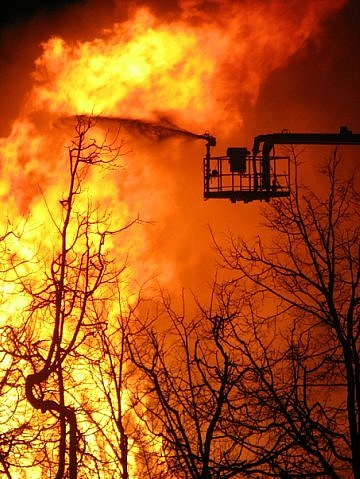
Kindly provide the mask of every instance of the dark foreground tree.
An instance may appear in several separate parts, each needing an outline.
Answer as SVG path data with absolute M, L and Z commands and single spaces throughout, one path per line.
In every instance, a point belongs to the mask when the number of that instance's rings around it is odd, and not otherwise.
M 148 471 L 142 467 L 142 458 L 151 447 L 151 441 L 149 436 L 144 440 L 144 428 L 136 416 L 131 404 L 132 391 L 139 376 L 130 360 L 127 345 L 127 338 L 131 334 L 133 317 L 134 313 L 141 303 L 141 295 L 129 303 L 128 291 L 122 292 L 118 286 L 117 297 L 113 298 L 110 311 L 108 301 L 104 301 L 103 308 L 97 307 L 98 326 L 97 333 L 92 342 L 94 348 L 97 352 L 97 360 L 88 363 L 89 373 L 97 390 L 97 401 L 89 400 L 83 401 L 81 405 L 92 428 L 99 445 L 99 452 L 96 464 L 99 478 L 108 477 L 115 479 L 144 478 L 160 477 L 152 465 Z M 145 460 L 146 467 L 149 461 Z
M 90 136 L 91 118 L 79 117 L 76 126 L 76 134 L 68 150 L 68 175 L 63 186 L 67 190 L 56 206 L 47 204 L 50 224 L 42 240 L 44 247 L 39 249 L 33 271 L 26 275 L 19 275 L 17 279 L 22 288 L 22 294 L 31 299 L 26 309 L 28 315 L 20 332 L 13 327 L 13 346 L 12 357 L 20 356 L 26 363 L 25 391 L 27 400 L 37 414 L 38 424 L 32 424 L 37 433 L 38 448 L 33 451 L 34 458 L 31 466 L 39 466 L 46 475 L 59 479 L 66 477 L 74 479 L 78 476 L 79 464 L 84 467 L 101 459 L 89 447 L 87 443 L 89 426 L 82 416 L 82 402 L 90 396 L 94 402 L 99 401 L 95 385 L 91 384 L 90 365 L 98 360 L 102 352 L 97 351 L 95 337 L 104 325 L 99 322 L 99 311 L 104 309 L 104 302 L 108 301 L 109 309 L 124 266 L 116 267 L 106 252 L 106 240 L 129 227 L 132 223 L 120 226 L 112 226 L 111 215 L 101 212 L 88 194 L 84 183 L 94 168 L 113 168 L 123 146 L 118 140 L 99 142 Z M 81 415 L 82 427 L 78 426 Z
M 258 347 L 251 349 L 234 328 L 233 344 L 240 354 L 247 356 L 252 364 L 255 380 L 251 398 L 254 408 L 250 412 L 267 410 L 272 422 L 274 441 L 284 445 L 284 451 L 275 455 L 264 470 L 267 475 L 277 477 L 305 477 L 360 478 L 360 225 L 360 199 L 355 176 L 343 177 L 341 162 L 336 153 L 321 171 L 321 185 L 328 187 L 318 194 L 296 185 L 290 199 L 276 200 L 265 209 L 266 234 L 251 244 L 241 239 L 231 237 L 228 249 L 218 246 L 223 265 L 231 271 L 233 280 L 228 286 L 236 284 L 236 294 L 248 294 L 254 315 L 252 339 Z
M 18 465 L 21 448 L 26 442 L 31 446 L 33 439 L 28 421 L 15 419 L 24 409 L 25 399 L 21 384 L 23 377 L 21 359 L 12 353 L 13 349 L 11 318 L 14 306 L 13 301 L 14 297 L 18 292 L 14 283 L 16 275 L 15 268 L 20 266 L 23 261 L 15 258 L 12 252 L 14 250 L 13 245 L 17 243 L 21 235 L 21 228 L 12 228 L 9 220 L 0 237 L 0 476 L 11 479 L 11 469 L 13 465 Z
M 31 269 L 19 268 L 7 258 L 11 274 L 17 274 L 16 289 L 20 284 L 29 299 L 23 306 L 23 322 L 2 324 L 0 395 L 13 401 L 1 405 L 0 466 L 8 479 L 19 468 L 58 478 L 90 477 L 121 479 L 135 477 L 186 479 L 218 479 L 250 477 L 359 479 L 360 362 L 359 358 L 360 198 L 354 178 L 340 178 L 340 162 L 335 155 L 322 172 L 328 183 L 327 193 L 319 196 L 296 185 L 292 196 L 266 205 L 265 218 L 269 234 L 253 244 L 231 237 L 228 251 L 219 246 L 219 252 L 231 278 L 215 284 L 209 308 L 198 304 L 188 313 L 184 300 L 178 311 L 164 292 L 157 301 L 128 303 L 123 294 L 121 278 L 124 263 L 113 263 L 106 251 L 106 240 L 131 225 L 113 228 L 110 216 L 101 214 L 86 193 L 84 180 L 95 166 L 109 168 L 120 150 L 88 139 L 91 122 L 80 117 L 73 144 L 68 148 L 69 170 L 67 192 L 57 205 L 60 211 L 48 207 L 54 230 L 50 249 L 39 250 Z M 129 456 L 139 464 L 131 471 Z
M 257 408 L 258 404 L 252 403 L 253 386 L 257 387 L 257 371 L 251 356 L 239 348 L 239 341 L 250 350 L 253 341 L 248 337 L 250 323 L 244 315 L 249 313 L 246 296 L 234 300 L 231 294 L 215 290 L 209 311 L 196 304 L 196 311 L 185 312 L 185 297 L 180 312 L 173 308 L 171 300 L 163 294 L 153 328 L 143 328 L 141 324 L 134 340 L 129 345 L 133 362 L 144 376 L 133 392 L 135 397 L 134 406 L 152 436 L 158 439 L 158 461 L 163 461 L 166 467 L 166 477 L 179 479 L 184 478 L 205 479 L 255 476 L 266 470 L 266 465 L 281 451 L 290 447 L 272 443 L 274 432 L 271 413 L 263 407 L 260 412 Z M 140 333 L 144 338 L 141 346 L 139 339 Z
M 229 248 L 218 247 L 224 266 L 230 271 L 230 279 L 216 284 L 210 308 L 198 307 L 198 314 L 187 316 L 184 309 L 177 313 L 163 294 L 161 303 L 163 309 L 158 318 L 162 328 L 140 328 L 144 337 L 144 346 L 139 348 L 139 341 L 130 344 L 133 362 L 145 376 L 138 386 L 136 407 L 154 438 L 158 437 L 161 453 L 170 477 L 190 477 L 200 479 L 236 477 L 323 478 L 359 478 L 360 348 L 360 248 L 360 197 L 357 191 L 355 177 L 340 177 L 340 162 L 335 153 L 321 173 L 328 184 L 318 195 L 296 184 L 291 197 L 274 202 L 266 207 L 264 236 L 251 245 L 247 241 L 231 238 Z

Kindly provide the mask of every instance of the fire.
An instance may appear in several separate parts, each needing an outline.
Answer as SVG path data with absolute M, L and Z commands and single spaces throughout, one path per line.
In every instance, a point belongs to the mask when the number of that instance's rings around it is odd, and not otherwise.
M 178 25 L 161 25 L 148 10 L 142 9 L 136 13 L 135 18 L 123 24 L 117 24 L 101 38 L 92 41 L 70 45 L 60 38 L 52 38 L 43 45 L 44 53 L 36 62 L 35 78 L 38 83 L 33 92 L 33 101 L 36 107 L 56 114 L 92 113 L 97 114 L 109 112 L 121 115 L 131 111 L 131 116 L 138 118 L 157 110 L 176 111 L 192 110 L 193 114 L 202 114 L 203 120 L 209 111 L 203 112 L 206 98 L 211 99 L 211 86 L 217 57 L 204 56 L 199 47 L 200 42 L 209 51 L 215 47 L 221 52 L 221 43 L 217 46 L 216 32 L 202 33 L 196 37 L 194 29 Z
M 192 205 L 192 193 L 184 190 L 184 185 L 194 184 L 196 175 L 201 176 L 201 166 L 183 157 L 194 151 L 199 159 L 202 154 L 179 136 L 161 142 L 155 142 L 116 123 L 110 125 L 96 120 L 96 116 L 122 117 L 154 122 L 169 119 L 193 132 L 201 133 L 208 128 L 228 138 L 242 126 L 241 104 L 246 101 L 254 102 L 267 75 L 281 66 L 310 39 L 319 35 L 321 20 L 342 7 L 346 0 L 314 2 L 292 2 L 292 9 L 281 2 L 208 2 L 209 12 L 200 9 L 197 0 L 182 1 L 177 17 L 158 18 L 149 8 L 137 8 L 128 20 L 108 25 L 108 29 L 96 33 L 92 39 L 83 41 L 53 36 L 42 44 L 42 54 L 35 60 L 32 85 L 28 92 L 21 111 L 8 137 L 0 139 L 1 170 L 0 193 L 4 213 L 16 224 L 16 219 L 27 218 L 18 237 L 7 238 L 8 260 L 18 265 L 13 278 L 6 274 L 1 286 L 3 298 L 0 325 L 21 325 L 30 300 L 19 295 L 15 278 L 31 275 L 37 288 L 43 284 L 57 244 L 58 228 L 64 218 L 63 199 L 68 187 L 67 145 L 71 144 L 75 123 L 62 121 L 80 114 L 95 118 L 90 135 L 99 143 L 125 140 L 116 170 L 90 168 L 80 202 L 80 210 L 101 211 L 108 230 L 120 228 L 139 215 L 150 223 L 125 230 L 121 236 L 108 236 L 105 249 L 121 266 L 129 253 L 126 279 L 121 286 L 121 300 L 102 310 L 94 311 L 103 322 L 105 317 L 120 318 L 122 309 L 135 301 L 135 287 L 156 276 L 162 285 L 175 289 L 181 285 L 181 268 L 196 266 L 203 243 L 182 225 L 187 214 L 195 222 L 199 219 Z M 78 407 L 80 403 L 99 420 L 94 432 L 86 415 L 79 420 L 87 441 L 105 459 L 116 441 L 104 444 L 102 436 L 115 434 L 110 418 L 93 409 L 98 400 L 96 385 L 83 360 L 77 360 L 70 367 L 79 394 L 69 392 L 67 400 Z M 41 352 L 46 357 L 53 317 L 44 315 L 43 323 L 32 329 L 29 341 L 43 341 Z M 19 417 L 30 408 L 23 400 L 17 412 Z M 179 191 L 185 198 L 186 214 L 179 206 Z M 94 339 L 93 360 L 100 362 L 100 356 Z M 41 466 L 34 466 L 32 477 L 41 477 Z M 0 370 L 6 368 L 10 357 L 1 357 Z M 131 459 L 134 478 L 137 473 L 135 453 Z M 129 428 L 134 427 L 135 419 L 127 412 Z M 120 405 L 128 410 L 127 392 Z M 71 329 L 63 334 L 67 342 L 71 337 Z M 76 237 L 76 223 L 69 234 Z M 93 241 L 98 231 L 94 230 L 89 236 Z M 185 245 L 196 244 L 193 252 Z M 22 477 L 16 468 L 13 477 Z M 31 462 L 31 451 L 25 458 Z M 201 195 L 198 186 L 194 195 Z

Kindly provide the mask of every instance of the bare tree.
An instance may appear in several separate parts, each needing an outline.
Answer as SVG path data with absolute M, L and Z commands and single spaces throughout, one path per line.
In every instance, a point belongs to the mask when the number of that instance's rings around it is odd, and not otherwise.
M 262 415 L 255 418 L 255 412 L 249 414 L 252 409 L 249 381 L 254 382 L 255 369 L 247 354 L 242 354 L 233 336 L 234 328 L 241 335 L 237 322 L 242 319 L 245 297 L 224 304 L 224 296 L 215 291 L 208 310 L 196 303 L 196 310 L 186 314 L 184 296 L 182 309 L 179 313 L 173 308 L 170 299 L 163 293 L 161 303 L 163 310 L 158 313 L 157 327 L 143 329 L 144 344 L 139 346 L 139 332 L 129 345 L 133 361 L 145 377 L 138 384 L 136 409 L 153 437 L 157 437 L 159 445 L 159 459 L 165 463 L 166 477 L 201 479 L 243 477 L 263 471 L 265 466 L 275 455 L 274 448 L 267 447 L 265 440 L 271 436 L 273 429 L 269 425 L 270 420 L 263 408 Z
M 15 280 L 18 274 L 17 270 L 27 261 L 14 252 L 14 247 L 20 240 L 24 225 L 22 221 L 13 226 L 9 219 L 4 225 L 4 232 L 0 237 L 0 395 L 1 399 L 0 414 L 0 470 L 7 479 L 12 477 L 12 468 L 19 465 L 20 452 L 25 444 L 30 447 L 36 443 L 36 432 L 32 431 L 29 415 L 23 416 L 25 400 L 23 388 L 23 374 L 24 358 L 16 352 L 16 336 L 15 332 L 16 320 L 14 322 L 16 297 L 19 292 Z M 21 326 L 17 324 L 18 328 L 17 335 L 21 335 Z
M 15 258 L 8 258 L 6 263 L 13 274 L 8 283 L 16 288 L 16 297 L 24 301 L 20 317 L 2 328 L 4 352 L 11 362 L 11 371 L 6 371 L 1 386 L 11 395 L 18 394 L 19 400 L 13 403 L 9 400 L 8 415 L 1 409 L 3 420 L 9 423 L 6 434 L 0 436 L 1 453 L 0 460 L 5 473 L 10 479 L 12 470 L 16 473 L 27 470 L 58 479 L 68 477 L 126 478 L 130 477 L 159 477 L 159 470 L 152 448 L 159 446 L 132 411 L 131 389 L 136 382 L 133 363 L 129 361 L 126 338 L 131 330 L 131 320 L 141 302 L 141 295 L 135 304 L 127 302 L 127 288 L 121 276 L 127 266 L 126 261 L 110 258 L 106 248 L 108 238 L 116 242 L 115 236 L 139 222 L 138 218 L 119 227 L 112 227 L 111 213 L 102 212 L 87 194 L 87 181 L 94 168 L 112 169 L 121 151 L 122 143 L 105 141 L 100 144 L 90 137 L 92 120 L 81 116 L 76 123 L 76 135 L 68 149 L 68 176 L 62 179 L 66 193 L 53 205 L 42 195 L 47 209 L 49 224 L 44 248 L 41 239 L 25 270 L 15 265 Z
M 272 414 L 274 440 L 287 446 L 269 462 L 265 472 L 276 477 L 307 477 L 360 478 L 360 294 L 360 196 L 356 187 L 356 176 L 341 177 L 341 162 L 336 152 L 320 172 L 327 185 L 326 193 L 316 193 L 300 187 L 297 180 L 291 198 L 275 201 L 265 209 L 265 226 L 268 232 L 251 244 L 245 240 L 231 237 L 228 249 L 216 244 L 224 266 L 230 270 L 233 278 L 232 284 L 237 284 L 237 294 L 247 294 L 251 300 L 254 316 L 252 336 L 256 348 L 251 350 L 243 337 L 233 330 L 233 347 L 251 361 L 257 385 L 252 394 L 252 403 Z
M 272 202 L 265 210 L 265 225 L 269 234 L 252 244 L 232 236 L 227 250 L 217 244 L 222 263 L 230 274 L 224 282 L 216 281 L 208 307 L 196 303 L 188 314 L 184 295 L 179 309 L 162 290 L 159 301 L 127 303 L 123 301 L 121 278 L 126 264 L 115 264 L 106 251 L 106 239 L 130 227 L 134 222 L 113 228 L 109 217 L 90 202 L 84 187 L 87 175 L 94 167 L 111 168 L 120 152 L 120 145 L 88 139 L 92 120 L 80 116 L 76 128 L 76 137 L 68 149 L 69 171 L 66 194 L 58 204 L 59 212 L 48 206 L 49 216 L 56 232 L 50 258 L 39 250 L 35 274 L 25 273 L 7 258 L 10 272 L 17 274 L 16 283 L 30 299 L 24 308 L 23 322 L 15 328 L 10 324 L 2 325 L 1 366 L 7 362 L 0 375 L 0 394 L 18 394 L 18 401 L 1 416 L 13 422 L 0 437 L 0 464 L 7 479 L 11 479 L 11 468 L 21 466 L 14 458 L 31 444 L 34 452 L 24 467 L 36 467 L 58 479 L 88 476 L 128 479 L 131 474 L 149 478 L 224 479 L 234 477 L 325 478 L 360 478 L 360 360 L 359 356 L 360 196 L 356 188 L 356 177 L 341 178 L 336 153 L 321 172 L 328 181 L 328 192 L 321 196 L 296 185 L 291 198 Z M 26 401 L 32 406 L 24 420 L 17 419 L 26 408 Z M 137 461 L 137 470 L 131 471 L 131 460 Z
M 59 203 L 59 215 L 54 209 L 48 208 L 50 220 L 55 227 L 56 234 L 52 259 L 45 258 L 43 265 L 38 266 L 37 276 L 28 278 L 19 277 L 23 290 L 31 299 L 27 324 L 31 331 L 33 349 L 28 356 L 33 371 L 25 377 L 26 398 L 33 408 L 42 413 L 51 424 L 49 445 L 46 450 L 50 458 L 57 457 L 53 476 L 57 479 L 68 477 L 75 479 L 78 474 L 78 456 L 84 436 L 79 429 L 77 418 L 80 409 L 73 397 L 74 388 L 82 389 L 78 377 L 80 371 L 86 371 L 85 361 L 91 360 L 91 341 L 99 327 L 97 310 L 117 282 L 123 267 L 117 269 L 104 250 L 107 238 L 129 227 L 131 223 L 114 229 L 110 225 L 110 217 L 100 213 L 97 207 L 93 207 L 84 187 L 86 176 L 90 169 L 97 167 L 109 168 L 114 166 L 123 144 L 116 139 L 110 143 L 107 139 L 99 144 L 96 139 L 89 138 L 91 119 L 79 116 L 76 126 L 76 135 L 68 149 L 68 167 L 67 192 Z M 54 438 L 56 429 L 58 436 Z
M 98 326 L 97 333 L 93 340 L 93 348 L 98 352 L 98 358 L 89 362 L 88 366 L 92 379 L 98 390 L 98 402 L 82 401 L 81 406 L 94 430 L 94 434 L 98 439 L 102 454 L 96 459 L 100 477 L 106 474 L 114 478 L 129 479 L 129 477 L 144 477 L 139 471 L 137 457 L 140 449 L 139 444 L 141 433 L 141 427 L 134 414 L 131 404 L 131 391 L 138 378 L 138 374 L 130 360 L 127 345 L 127 338 L 131 330 L 132 316 L 141 302 L 141 295 L 130 304 L 127 297 L 123 298 L 121 287 L 117 287 L 117 296 L 111 304 L 110 312 L 108 301 L 104 302 L 103 307 L 96 307 Z

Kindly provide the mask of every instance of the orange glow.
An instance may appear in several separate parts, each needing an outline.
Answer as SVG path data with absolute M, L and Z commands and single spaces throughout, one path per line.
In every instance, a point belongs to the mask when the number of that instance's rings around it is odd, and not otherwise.
M 160 18 L 148 8 L 135 8 L 128 20 L 108 24 L 105 30 L 95 32 L 92 39 L 82 40 L 52 36 L 42 43 L 42 54 L 35 60 L 32 80 L 21 109 L 8 137 L 0 139 L 1 176 L 0 189 L 4 226 L 8 217 L 14 225 L 22 223 L 20 238 L 6 238 L 7 251 L 6 260 L 19 265 L 15 273 L 40 290 L 58 244 L 58 227 L 65 213 L 61 203 L 68 186 L 67 148 L 74 134 L 74 115 L 122 117 L 156 122 L 167 119 L 190 131 L 201 134 L 209 130 L 226 142 L 244 132 L 242 104 L 255 104 L 264 83 L 270 74 L 283 66 L 312 39 L 315 43 L 320 36 L 323 20 L 343 7 L 346 0 L 245 2 L 217 1 L 208 12 L 194 0 L 182 0 L 177 16 Z M 213 260 L 208 248 L 209 241 L 202 200 L 201 143 L 177 136 L 161 141 L 153 141 L 138 131 L 126 129 L 123 124 L 95 121 L 89 135 L 101 143 L 103 139 L 125 141 L 116 170 L 96 168 L 90 170 L 79 199 L 80 211 L 86 211 L 89 204 L 102 213 L 107 229 L 119 229 L 138 216 L 149 223 L 135 226 L 117 236 L 108 236 L 105 248 L 116 264 L 122 266 L 127 258 L 128 264 L 121 287 L 121 301 L 115 300 L 106 310 L 92 312 L 94 322 L 97 312 L 113 322 L 128 305 L 134 303 L 138 289 L 148 283 L 150 296 L 154 280 L 164 287 L 176 292 L 187 281 L 186 286 L 206 282 L 213 273 Z M 23 324 L 29 299 L 19 295 L 12 273 L 2 273 L 0 326 Z M 67 399 L 72 404 L 84 403 L 88 409 L 98 407 L 94 377 L 86 370 L 82 358 L 71 367 L 76 391 L 68 394 Z M 111 445 L 104 446 L 101 434 L 114 434 L 113 426 L 100 408 L 94 413 L 99 423 L 99 431 L 93 431 L 86 415 L 81 416 L 79 425 L 91 446 L 101 455 L 111 454 Z M 45 357 L 51 335 L 52 315 L 48 312 L 35 320 L 26 342 L 44 341 L 41 350 Z M 132 477 L 137 477 L 136 446 L 133 442 L 131 461 Z M 21 417 L 30 410 L 25 401 L 16 413 Z M 42 473 L 40 466 L 33 466 L 31 477 L 40 478 Z M 9 357 L 0 358 L 0 371 L 8 365 Z M 73 323 L 64 333 L 65 343 L 71 337 Z M 70 238 L 76 237 L 76 223 L 69 226 Z M 95 245 L 97 240 L 95 230 L 88 235 Z M 24 463 L 31 463 L 31 451 L 27 451 Z M 136 420 L 129 413 L 128 421 L 131 427 Z M 100 354 L 94 349 L 94 361 L 99 361 Z M 80 242 L 77 253 L 81 254 L 84 244 Z M 127 409 L 126 391 L 122 406 Z M 161 444 L 156 442 L 154 449 L 160 449 Z

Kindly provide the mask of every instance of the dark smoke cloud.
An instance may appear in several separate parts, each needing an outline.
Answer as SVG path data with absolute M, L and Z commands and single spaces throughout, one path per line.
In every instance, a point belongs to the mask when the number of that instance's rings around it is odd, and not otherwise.
M 254 134 L 285 129 L 307 131 L 337 131 L 340 125 L 345 124 L 354 131 L 360 131 L 360 57 L 357 53 L 360 47 L 360 1 L 350 0 L 342 10 L 325 20 L 321 36 L 317 39 L 308 40 L 303 49 L 291 57 L 286 65 L 270 74 L 260 92 L 255 108 L 249 108 L 248 124 Z

